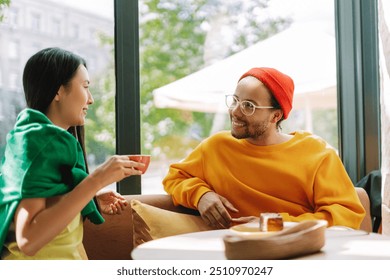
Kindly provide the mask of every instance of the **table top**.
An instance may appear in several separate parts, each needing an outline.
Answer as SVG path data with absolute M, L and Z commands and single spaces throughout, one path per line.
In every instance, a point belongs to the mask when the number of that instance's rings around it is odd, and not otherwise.
M 222 260 L 226 259 L 224 249 L 223 236 L 228 235 L 233 233 L 228 229 L 188 233 L 162 238 L 144 243 L 135 248 L 132 253 L 132 258 L 136 260 L 179 260 Z M 326 229 L 325 236 L 325 246 L 317 253 L 304 256 L 296 259 L 331 260 L 344 259 L 390 259 L 390 236 L 373 233 L 369 233 L 364 231 L 348 229 L 341 227 L 331 227 Z

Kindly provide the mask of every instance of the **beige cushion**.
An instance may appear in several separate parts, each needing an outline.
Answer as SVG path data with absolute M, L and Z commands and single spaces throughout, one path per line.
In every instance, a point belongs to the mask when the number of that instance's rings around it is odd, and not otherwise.
M 192 232 L 211 230 L 212 228 L 204 223 L 201 217 L 192 215 L 179 213 L 166 210 L 143 203 L 137 200 L 132 200 L 131 204 L 133 219 L 133 243 L 134 247 L 151 240 L 174 235 Z

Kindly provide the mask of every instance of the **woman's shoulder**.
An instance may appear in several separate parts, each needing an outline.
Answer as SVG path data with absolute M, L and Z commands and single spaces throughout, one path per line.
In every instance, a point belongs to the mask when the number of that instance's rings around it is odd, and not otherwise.
M 30 109 L 24 109 L 18 116 L 17 121 L 14 128 L 11 132 L 12 135 L 24 138 L 38 138 L 35 139 L 38 143 L 43 142 L 47 142 L 51 141 L 53 137 L 60 137 L 69 140 L 73 139 L 71 137 L 75 138 L 67 131 L 55 125 L 48 119 L 46 115 L 36 110 Z
M 20 153 L 31 159 L 35 158 L 40 153 L 46 150 L 51 150 L 55 149 L 58 153 L 63 153 L 64 157 L 70 150 L 74 150 L 77 146 L 77 140 L 67 131 L 55 125 L 43 114 L 38 111 L 30 109 L 26 109 L 20 113 L 14 128 L 7 137 L 7 146 L 15 153 Z

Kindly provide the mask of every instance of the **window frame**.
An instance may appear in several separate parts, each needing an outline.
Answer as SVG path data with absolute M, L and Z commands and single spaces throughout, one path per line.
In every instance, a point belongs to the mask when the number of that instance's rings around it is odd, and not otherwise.
M 115 60 L 116 82 L 115 108 L 116 112 L 116 150 L 117 154 L 139 154 L 141 150 L 140 137 L 141 139 L 140 124 L 141 120 L 140 111 L 140 97 L 139 42 L 138 1 L 118 0 L 114 0 L 115 36 Z M 140 176 L 131 176 L 117 183 L 117 190 L 122 194 L 141 194 L 141 180 Z
M 369 172 L 380 169 L 380 152 L 381 148 L 380 141 L 379 65 L 378 42 L 378 23 L 377 0 L 370 1 L 360 0 L 335 0 L 337 80 L 340 155 L 352 182 L 356 183 Z

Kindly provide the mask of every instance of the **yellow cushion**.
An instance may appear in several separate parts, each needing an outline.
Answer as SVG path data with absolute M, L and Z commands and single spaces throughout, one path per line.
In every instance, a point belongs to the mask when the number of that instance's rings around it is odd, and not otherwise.
M 211 230 L 212 228 L 205 223 L 200 216 L 178 213 L 162 209 L 142 203 L 137 200 L 132 200 L 131 202 L 133 222 L 133 242 L 135 247 L 143 243 L 151 240 L 174 235 L 192 232 Z

